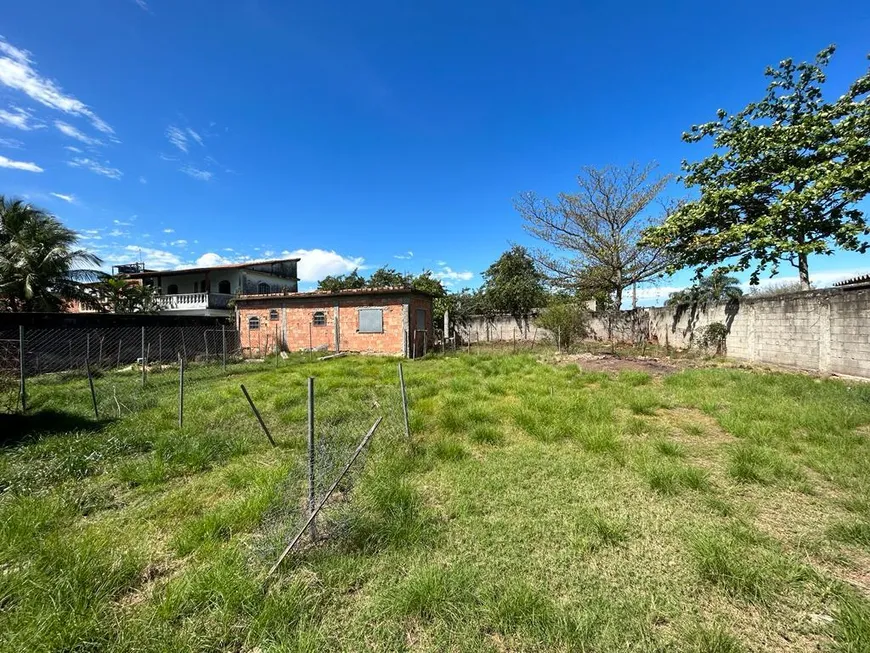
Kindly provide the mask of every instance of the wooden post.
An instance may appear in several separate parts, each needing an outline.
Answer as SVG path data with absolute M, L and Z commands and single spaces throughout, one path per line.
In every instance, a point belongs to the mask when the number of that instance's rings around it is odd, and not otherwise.
M 276 446 L 276 444 L 264 422 L 260 414 L 250 396 L 244 385 L 239 385 L 242 391 L 252 409 L 253 412 L 260 425 L 272 446 Z
M 207 363 L 209 359 L 208 344 L 207 335 L 208 331 L 207 330 L 203 332 L 203 333 L 205 352 L 205 357 Z
M 179 369 L 179 379 L 178 402 L 178 420 L 179 428 L 183 427 L 184 397 L 184 359 L 180 353 L 178 353 Z
M 20 379 L 20 396 L 22 408 L 22 412 L 26 412 L 27 408 L 26 385 L 25 334 L 25 328 L 22 324 L 19 328 L 19 357 Z
M 407 439 L 410 441 L 411 437 L 409 418 L 409 411 L 405 384 L 403 374 L 403 368 L 401 362 L 398 365 L 398 370 L 402 402 L 404 418 L 405 430 Z
M 91 393 L 94 413 L 96 419 L 99 419 L 99 414 L 92 373 L 91 373 L 89 361 L 86 361 L 86 371 Z
M 226 361 L 227 357 L 226 340 L 226 336 L 225 325 L 221 325 L 222 345 L 222 367 L 224 372 L 226 372 Z
M 146 354 L 145 350 L 146 332 L 144 325 L 141 329 L 141 359 L 142 365 L 141 378 L 142 386 L 144 387 L 146 380 Z
M 308 506 L 310 515 L 314 515 L 315 503 L 315 449 L 314 430 L 315 419 L 314 412 L 315 408 L 314 391 L 314 377 L 308 377 L 308 436 L 307 440 L 308 448 Z M 311 519 L 309 534 L 313 542 L 317 540 L 316 523 L 316 519 Z
M 278 369 L 279 359 L 279 355 L 278 332 L 278 326 L 276 323 L 275 328 L 275 364 L 276 370 Z
M 117 361 L 116 367 L 120 367 L 121 360 L 122 346 L 122 338 L 119 338 Z

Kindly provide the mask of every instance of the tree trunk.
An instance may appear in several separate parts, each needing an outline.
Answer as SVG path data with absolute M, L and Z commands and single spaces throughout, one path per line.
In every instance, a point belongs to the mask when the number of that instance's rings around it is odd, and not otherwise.
M 798 253 L 798 267 L 801 289 L 803 291 L 807 291 L 811 289 L 809 276 L 807 255 L 803 253 Z
M 614 311 L 617 312 L 621 309 L 623 289 L 620 285 L 615 291 L 614 300 Z

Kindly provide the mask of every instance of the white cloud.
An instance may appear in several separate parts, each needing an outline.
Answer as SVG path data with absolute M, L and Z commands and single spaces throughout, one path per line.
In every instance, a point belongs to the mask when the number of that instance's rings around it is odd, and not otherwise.
M 213 172 L 201 170 L 189 165 L 186 165 L 179 169 L 182 172 L 195 179 L 203 181 L 209 181 L 213 176 Z
M 65 122 L 58 120 L 54 122 L 55 127 L 62 133 L 83 143 L 90 145 L 102 145 L 102 142 L 98 139 L 88 136 L 73 126 Z
M 0 124 L 25 131 L 42 128 L 44 125 L 38 121 L 34 120 L 31 113 L 23 109 L 14 106 L 9 108 L 11 110 L 0 110 Z
M 144 176 L 140 176 L 139 179 L 139 183 L 142 184 L 147 184 L 147 180 Z
M 150 8 L 145 0 L 133 0 L 137 6 L 138 6 L 144 11 L 151 13 L 151 12 Z
M 203 146 L 203 140 L 201 136 L 197 132 L 190 128 L 187 128 L 187 132 L 189 136 L 201 146 Z
M 343 274 L 350 272 L 356 268 L 363 268 L 365 259 L 361 257 L 349 257 L 343 256 L 334 251 L 329 251 L 317 248 L 308 250 L 304 249 L 299 249 L 291 251 L 282 251 L 281 256 L 287 258 L 300 258 L 298 266 L 298 275 L 303 282 L 316 282 L 328 275 Z
M 52 80 L 42 77 L 33 66 L 34 62 L 28 51 L 19 49 L 13 46 L 0 36 L 0 74 L 0 83 L 10 88 L 23 92 L 33 100 L 43 105 L 70 115 L 82 116 L 90 120 L 96 129 L 107 134 L 114 134 L 113 129 L 98 116 L 86 105 L 71 95 L 67 95 Z
M 109 236 L 114 237 L 119 237 L 124 236 L 129 234 L 130 233 L 116 228 L 109 232 L 108 233 Z
M 128 221 L 124 221 L 117 219 L 113 219 L 113 224 L 120 226 L 132 226 L 134 218 L 136 217 L 132 218 Z
M 0 138 L 0 146 L 5 147 L 12 149 L 20 149 L 23 147 L 24 143 L 18 139 L 10 138 Z
M 171 125 L 166 129 L 165 134 L 170 143 L 183 152 L 188 153 L 188 141 L 187 137 L 183 131 L 174 125 Z
M 472 279 L 475 273 L 468 271 L 455 271 L 447 266 L 443 266 L 442 270 L 433 273 L 433 276 L 443 281 L 468 281 Z
M 198 267 L 208 267 L 220 265 L 225 265 L 233 263 L 233 261 L 213 252 L 207 252 L 196 259 L 195 264 Z
M 405 254 L 401 255 L 394 255 L 394 258 L 402 260 L 407 260 L 413 258 L 414 254 L 413 251 L 408 250 Z
M 65 146 L 65 149 L 72 152 L 77 153 L 82 153 L 81 149 L 75 146 Z
M 164 230 L 163 228 L 163 233 L 174 233 L 175 230 L 171 228 L 165 228 Z
M 135 253 L 146 263 L 146 267 L 150 268 L 163 269 L 174 268 L 182 265 L 182 261 L 180 257 L 173 253 L 162 250 L 132 245 L 128 245 L 123 249 L 128 252 Z
M 43 172 L 43 168 L 31 162 L 25 162 L 12 160 L 4 156 L 0 155 L 0 167 L 14 169 L 31 172 L 35 172 L 39 173 Z
M 187 240 L 183 239 L 180 239 L 172 241 L 168 244 L 171 246 L 178 247 L 183 247 L 187 246 L 188 242 Z
M 49 194 L 68 203 L 75 203 L 75 199 L 74 195 L 69 195 L 53 192 Z
M 88 169 L 97 174 L 113 179 L 119 179 L 124 175 L 119 169 L 110 167 L 106 164 L 101 164 L 98 162 L 88 158 L 77 158 L 67 162 L 70 167 L 80 167 Z

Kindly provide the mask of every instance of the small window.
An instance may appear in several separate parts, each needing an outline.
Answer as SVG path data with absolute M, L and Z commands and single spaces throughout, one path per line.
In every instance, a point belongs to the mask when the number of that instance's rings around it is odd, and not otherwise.
M 416 330 L 426 330 L 426 309 L 416 309 Z
M 313 314 L 313 318 L 312 322 L 314 326 L 326 326 L 326 315 L 324 311 L 317 311 Z
M 269 312 L 269 320 L 272 321 L 277 321 L 279 318 L 279 314 L 278 310 L 272 308 Z
M 269 284 L 264 282 L 260 282 L 258 285 L 258 290 L 259 294 L 268 294 L 270 291 L 270 286 Z
M 230 281 L 226 280 L 221 280 L 218 285 L 218 292 L 222 294 L 231 294 L 231 285 Z
M 248 322 L 249 330 L 258 330 L 260 326 L 260 321 L 259 317 L 255 316 L 248 317 Z
M 172 295 L 178 294 L 178 288 L 177 284 L 170 284 L 167 288 L 167 294 Z
M 383 309 L 359 309 L 359 333 L 383 333 Z

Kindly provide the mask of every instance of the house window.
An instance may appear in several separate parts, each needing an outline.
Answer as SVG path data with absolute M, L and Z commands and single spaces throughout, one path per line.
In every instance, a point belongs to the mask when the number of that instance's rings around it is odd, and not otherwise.
M 383 310 L 379 308 L 372 308 L 368 309 L 359 309 L 358 313 L 359 317 L 359 326 L 358 331 L 361 333 L 383 333 Z
M 269 312 L 269 320 L 272 321 L 277 321 L 279 318 L 279 314 L 278 310 L 272 308 Z
M 260 282 L 258 285 L 258 292 L 261 294 L 268 294 L 270 291 L 270 286 L 269 284 L 264 282 Z
M 249 330 L 258 330 L 260 325 L 260 321 L 259 317 L 255 316 L 248 317 L 248 322 Z
M 178 294 L 178 288 L 177 284 L 169 284 L 167 288 L 167 294 L 172 295 Z
M 416 309 L 416 330 L 426 330 L 426 309 Z
M 313 318 L 312 322 L 314 326 L 326 326 L 326 315 L 324 311 L 317 311 L 313 314 Z
M 218 292 L 222 294 L 231 294 L 231 285 L 230 281 L 226 280 L 221 280 L 218 285 Z

